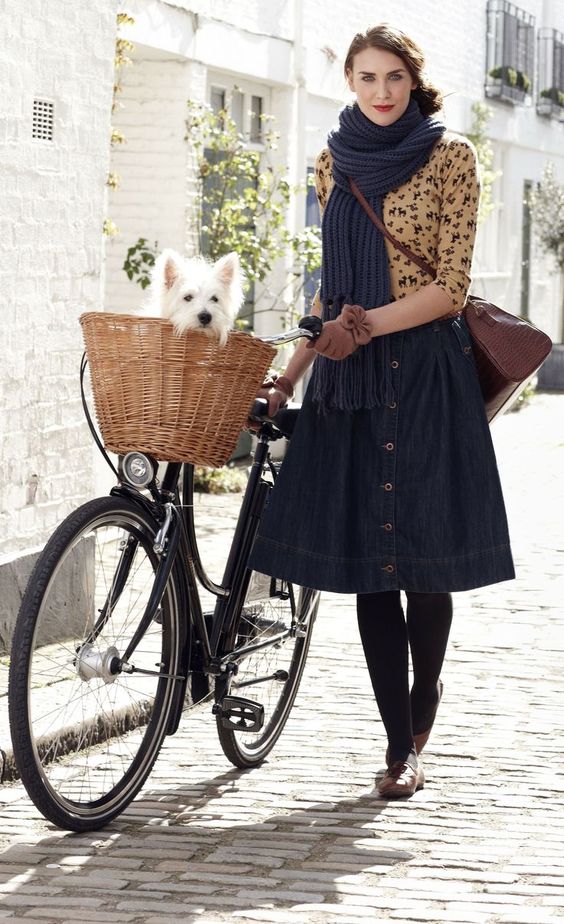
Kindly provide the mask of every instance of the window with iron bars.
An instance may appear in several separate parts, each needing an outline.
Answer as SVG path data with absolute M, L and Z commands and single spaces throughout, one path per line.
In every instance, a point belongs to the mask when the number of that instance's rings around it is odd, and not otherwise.
M 523 103 L 531 97 L 534 65 L 534 16 L 507 0 L 487 0 L 487 39 L 486 60 L 487 64 L 485 90 L 487 97 L 515 104 Z
M 554 29 L 546 28 L 538 30 L 538 82 L 536 107 L 539 115 L 555 118 L 564 121 L 564 34 Z

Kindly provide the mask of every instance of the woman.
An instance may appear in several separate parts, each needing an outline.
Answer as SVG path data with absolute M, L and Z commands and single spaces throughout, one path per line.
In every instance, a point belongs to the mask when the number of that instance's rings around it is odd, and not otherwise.
M 466 324 L 460 313 L 467 298 L 479 194 L 474 147 L 463 137 L 450 133 L 434 115 L 442 106 L 441 94 L 424 75 L 424 54 L 408 36 L 385 24 L 354 37 L 345 61 L 345 76 L 357 100 L 344 109 L 316 165 L 316 189 L 322 211 L 322 285 L 313 310 L 325 320 L 320 338 L 296 348 L 284 375 L 262 387 L 272 415 L 291 395 L 296 384 L 315 358 L 315 364 L 294 435 L 258 535 L 251 562 L 253 568 L 303 585 L 344 593 L 356 593 L 359 628 L 374 691 L 388 739 L 387 769 L 377 788 L 384 797 L 410 796 L 425 783 L 419 755 L 429 736 L 442 692 L 440 677 L 452 616 L 451 593 L 514 578 L 502 493 Z M 382 235 L 350 190 L 350 176 L 394 237 L 437 269 L 433 280 Z M 408 646 L 411 651 L 413 686 L 408 690 Z M 404 618 L 400 590 L 407 595 L 407 612 Z

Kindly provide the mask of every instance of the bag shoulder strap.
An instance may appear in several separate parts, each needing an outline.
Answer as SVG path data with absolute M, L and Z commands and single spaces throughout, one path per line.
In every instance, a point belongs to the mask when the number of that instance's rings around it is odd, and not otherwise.
M 348 177 L 349 181 L 350 189 L 357 199 L 368 216 L 385 237 L 405 256 L 434 279 L 436 276 L 436 270 L 422 258 L 412 252 L 408 247 L 401 243 L 395 238 L 378 217 L 368 202 L 352 177 Z

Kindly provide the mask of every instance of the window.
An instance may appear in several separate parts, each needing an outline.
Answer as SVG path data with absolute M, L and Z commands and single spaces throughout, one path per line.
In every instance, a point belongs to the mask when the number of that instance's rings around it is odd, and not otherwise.
M 250 121 L 250 142 L 260 143 L 262 139 L 262 97 L 253 95 L 251 98 Z
M 320 226 L 320 212 L 314 185 L 309 185 L 310 179 L 314 173 L 314 167 L 308 167 L 307 172 L 307 176 L 306 217 L 305 222 L 306 226 Z M 320 283 L 321 274 L 321 270 L 319 269 L 314 272 L 309 274 L 305 272 L 304 285 L 304 295 L 306 310 L 308 311 L 316 291 Z
M 212 86 L 210 92 L 210 104 L 212 109 L 216 114 L 225 109 L 226 94 L 224 89 Z
M 217 113 L 224 108 L 233 120 L 238 130 L 245 138 L 250 145 L 258 149 L 262 148 L 263 120 L 263 114 L 268 111 L 270 101 L 267 89 L 246 81 L 239 81 L 235 83 L 233 79 L 216 73 L 211 77 L 211 82 L 208 86 L 208 101 L 213 111 Z
M 507 0 L 488 0 L 487 9 L 487 67 L 485 88 L 486 96 L 514 104 L 522 103 L 531 95 L 534 63 L 534 17 Z
M 538 36 L 538 83 L 536 108 L 539 115 L 560 119 L 564 119 L 564 34 L 553 29 L 540 29 Z
M 244 132 L 244 104 L 245 96 L 243 92 L 237 88 L 234 88 L 231 95 L 231 116 L 238 130 L 242 135 Z

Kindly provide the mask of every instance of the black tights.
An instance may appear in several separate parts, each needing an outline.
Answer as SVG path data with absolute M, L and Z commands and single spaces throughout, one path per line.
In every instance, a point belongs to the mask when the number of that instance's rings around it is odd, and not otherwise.
M 413 736 L 427 730 L 431 723 L 438 696 L 437 685 L 445 654 L 452 618 L 452 599 L 449 593 L 423 593 L 407 592 L 407 620 L 405 619 L 399 591 L 357 595 L 357 609 L 360 634 L 377 703 L 388 738 L 391 761 L 402 760 L 414 752 Z M 408 645 L 411 653 L 413 684 L 410 694 L 408 675 Z

